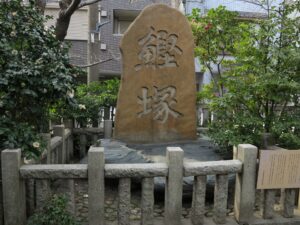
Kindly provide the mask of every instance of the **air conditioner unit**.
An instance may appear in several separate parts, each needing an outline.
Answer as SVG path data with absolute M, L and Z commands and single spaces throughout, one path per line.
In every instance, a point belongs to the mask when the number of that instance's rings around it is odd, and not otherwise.
M 102 50 L 106 50 L 107 49 L 107 45 L 103 43 L 100 44 L 100 49 Z
M 107 17 L 107 11 L 103 10 L 101 10 L 101 17 Z

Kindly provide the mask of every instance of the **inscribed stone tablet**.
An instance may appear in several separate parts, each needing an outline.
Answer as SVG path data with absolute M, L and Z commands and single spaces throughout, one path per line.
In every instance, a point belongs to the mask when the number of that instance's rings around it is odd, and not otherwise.
M 115 129 L 115 138 L 127 142 L 138 142 L 142 143 L 175 141 L 182 140 L 190 140 L 196 138 L 196 93 L 194 59 L 194 45 L 193 38 L 190 26 L 186 18 L 177 10 L 161 4 L 155 4 L 145 8 L 129 28 L 125 34 L 121 42 L 121 48 L 123 64 L 123 71 L 117 105 Z
M 260 153 L 259 169 L 257 185 L 257 189 L 269 189 L 290 188 L 300 188 L 300 150 L 275 150 L 277 151 L 271 150 L 261 150 Z

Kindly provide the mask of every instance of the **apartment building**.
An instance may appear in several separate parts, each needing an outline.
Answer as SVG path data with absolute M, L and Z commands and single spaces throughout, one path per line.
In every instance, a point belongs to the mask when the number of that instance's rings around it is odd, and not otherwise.
M 153 4 L 154 1 L 150 0 L 137 0 L 133 1 L 125 0 L 101 0 L 101 23 L 107 23 L 101 27 L 100 32 L 101 51 L 100 54 L 101 60 L 105 60 L 109 58 L 113 58 L 113 60 L 100 64 L 99 69 L 99 75 L 100 79 L 115 76 L 120 76 L 122 68 L 121 63 L 121 57 L 119 48 L 119 44 L 122 37 L 124 33 L 141 11 L 145 7 L 150 4 Z M 162 0 L 154 2 L 157 2 L 170 5 L 170 0 Z
M 94 62 L 101 61 L 106 61 L 97 65 L 97 72 L 94 76 L 93 80 L 100 80 L 115 77 L 120 77 L 122 72 L 122 61 L 119 46 L 120 41 L 125 31 L 138 15 L 144 7 L 150 4 L 159 3 L 170 5 L 172 0 L 101 0 L 98 5 L 98 14 L 95 19 L 100 26 L 96 27 L 93 32 L 97 32 L 95 36 L 93 34 L 92 42 L 97 42 L 93 51 L 94 56 L 92 56 Z M 88 28 L 88 13 L 87 6 L 76 11 L 72 17 L 66 40 L 71 42 L 70 56 L 72 64 L 79 65 L 88 65 L 87 57 L 88 39 L 91 34 Z M 241 18 L 263 18 L 266 13 L 264 9 L 257 5 L 249 3 L 249 1 L 237 0 L 184 0 L 185 14 L 190 14 L 193 8 L 200 8 L 202 13 L 206 12 L 210 9 L 223 5 L 229 10 L 235 11 L 239 12 Z M 195 59 L 195 67 L 197 86 L 198 91 L 202 84 L 209 83 L 211 78 L 209 73 L 203 73 L 198 59 Z M 47 4 L 46 14 L 52 15 L 54 19 L 48 22 L 48 26 L 53 25 L 57 16 L 59 10 L 57 0 L 50 0 Z M 282 0 L 274 0 L 269 2 L 276 7 Z
M 100 31 L 96 35 L 92 37 L 92 42 L 98 42 L 97 49 L 93 49 L 93 57 L 95 62 L 110 59 L 109 61 L 97 65 L 99 72 L 93 80 L 107 79 L 113 77 L 121 77 L 121 57 L 119 49 L 119 44 L 123 34 L 129 26 L 145 6 L 155 3 L 161 3 L 170 5 L 170 0 L 101 0 L 98 5 L 98 14 L 95 19 L 100 24 L 106 24 L 100 27 L 96 28 L 91 32 Z M 75 11 L 71 19 L 70 25 L 65 40 L 71 44 L 70 53 L 70 59 L 72 64 L 77 65 L 88 65 L 88 57 L 87 53 L 88 49 L 88 41 L 90 33 L 88 26 L 88 7 L 84 7 Z M 54 17 L 45 25 L 49 27 L 55 24 L 59 11 L 58 0 L 48 0 L 46 7 L 45 14 Z M 84 79 L 86 83 L 86 78 L 84 78 Z

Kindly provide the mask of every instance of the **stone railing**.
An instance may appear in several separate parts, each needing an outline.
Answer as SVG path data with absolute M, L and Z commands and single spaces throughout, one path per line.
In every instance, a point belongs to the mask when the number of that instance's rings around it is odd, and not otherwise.
M 73 155 L 73 141 L 72 130 L 67 128 L 66 129 L 64 125 L 57 125 L 53 126 L 53 137 L 51 138 L 50 134 L 44 134 L 44 139 L 47 143 L 47 147 L 46 151 L 42 154 L 41 160 L 43 164 L 59 164 L 68 163 Z
M 83 157 L 86 155 L 87 149 L 87 142 L 90 138 L 90 144 L 96 143 L 99 138 L 104 136 L 103 128 L 73 128 L 72 122 L 68 121 L 65 125 L 56 125 L 52 126 L 53 133 L 52 138 L 50 133 L 42 134 L 43 139 L 46 143 L 46 147 L 44 151 L 41 155 L 39 159 L 35 160 L 24 160 L 26 164 L 60 164 L 69 163 L 71 159 L 74 155 L 74 136 L 77 135 L 79 136 L 79 140 L 80 156 Z M 31 214 L 34 210 L 35 206 L 41 203 L 41 199 L 35 199 L 36 195 L 42 197 L 47 190 L 49 186 L 49 182 L 44 182 L 34 181 L 34 179 L 30 179 L 26 181 L 27 211 Z M 0 187 L 0 225 L 4 224 L 3 223 L 2 190 Z M 111 122 L 108 120 L 106 128 L 108 134 L 111 134 Z M 2 188 L 2 183 L 1 172 L 0 174 L 0 184 Z
M 78 136 L 79 142 L 79 157 L 82 158 L 86 156 L 87 150 L 87 144 L 90 139 L 90 141 L 91 143 L 96 144 L 100 137 L 100 134 L 103 134 L 103 128 L 73 128 L 73 134 Z
M 140 178 L 142 183 L 141 200 L 141 224 L 154 224 L 153 210 L 154 206 L 154 177 L 166 177 L 165 194 L 165 224 L 181 225 L 183 177 L 194 176 L 194 181 L 191 222 L 195 225 L 205 224 L 204 218 L 206 183 L 207 175 L 215 175 L 215 182 L 213 220 L 218 224 L 226 223 L 227 200 L 228 190 L 228 174 L 236 174 L 236 181 L 234 207 L 234 217 L 239 224 L 265 224 L 263 223 L 254 223 L 254 211 L 256 188 L 257 149 L 254 145 L 239 145 L 235 160 L 204 162 L 183 162 L 184 151 L 180 148 L 168 146 L 166 155 L 167 163 L 127 164 L 104 164 L 104 149 L 100 147 L 91 147 L 88 153 L 88 164 L 75 165 L 70 164 L 42 165 L 21 165 L 21 150 L 6 150 L 2 152 L 2 166 L 5 225 L 24 225 L 26 220 L 26 214 L 25 181 L 32 179 L 42 182 L 53 179 L 63 179 L 67 180 L 82 179 L 88 179 L 88 215 L 89 225 L 104 224 L 104 210 L 105 178 L 119 178 L 118 195 L 118 220 L 120 225 L 130 225 L 131 178 Z
M 68 163 L 73 155 L 74 157 L 74 141 L 77 136 L 79 141 L 77 144 L 79 147 L 79 157 L 82 158 L 86 156 L 88 146 L 96 144 L 99 139 L 104 137 L 110 134 L 112 129 L 111 121 L 104 121 L 104 125 L 109 124 L 103 128 L 90 127 L 86 128 L 74 128 L 69 122 L 65 125 L 55 125 L 52 127 L 53 131 L 53 136 L 50 141 L 50 148 L 49 146 L 50 151 L 44 152 L 52 158 L 48 160 L 47 163 Z M 46 134 L 45 140 L 49 140 Z M 108 138 L 112 137 L 110 135 Z

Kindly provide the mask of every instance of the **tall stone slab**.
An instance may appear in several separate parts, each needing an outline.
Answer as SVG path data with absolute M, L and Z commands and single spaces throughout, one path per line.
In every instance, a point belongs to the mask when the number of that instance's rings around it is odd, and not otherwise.
M 131 143 L 170 142 L 184 140 L 191 140 L 196 138 L 196 91 L 194 61 L 194 45 L 192 33 L 190 26 L 184 15 L 177 10 L 162 4 L 156 4 L 146 7 L 131 25 L 123 37 L 121 44 L 121 48 L 123 63 L 123 71 L 117 106 L 114 138 Z

